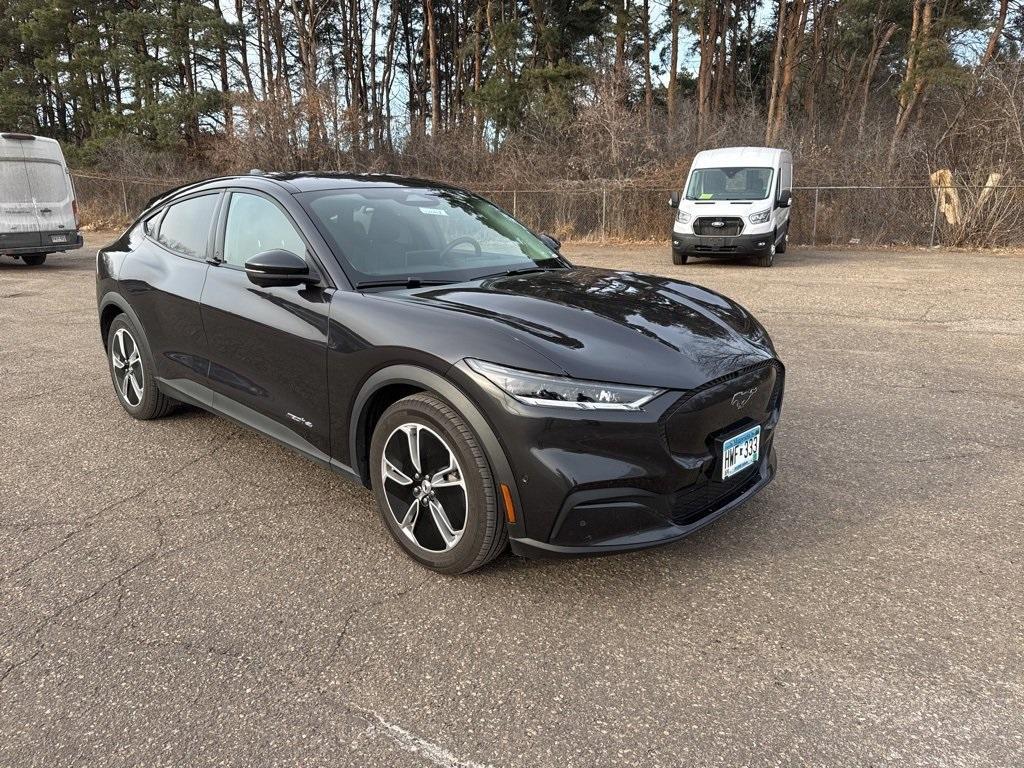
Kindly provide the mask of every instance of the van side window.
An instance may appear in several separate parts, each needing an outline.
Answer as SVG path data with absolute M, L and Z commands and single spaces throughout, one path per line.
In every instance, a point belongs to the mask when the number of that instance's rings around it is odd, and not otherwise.
M 166 247 L 181 254 L 199 259 L 206 255 L 208 238 L 218 195 L 212 194 L 189 199 L 170 206 L 163 218 L 157 240 Z
M 235 266 L 244 266 L 249 259 L 261 252 L 278 249 L 290 251 L 301 257 L 305 257 L 306 245 L 286 215 L 273 203 L 262 196 L 237 192 L 231 195 L 224 237 L 224 261 Z

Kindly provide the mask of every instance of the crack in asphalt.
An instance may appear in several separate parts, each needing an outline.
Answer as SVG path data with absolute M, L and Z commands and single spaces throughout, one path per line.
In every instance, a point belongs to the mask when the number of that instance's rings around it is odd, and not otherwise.
M 57 544 L 9 571 L 0 578 L 0 585 L 5 584 L 18 574 L 36 563 L 57 552 L 69 543 L 75 537 L 91 529 L 98 518 L 104 513 L 144 496 L 148 493 L 165 487 L 173 480 L 199 462 L 212 456 L 224 447 L 238 434 L 240 430 L 233 430 L 226 437 L 219 441 L 209 450 L 189 460 L 168 474 L 161 477 L 160 482 L 141 487 L 122 497 L 109 502 L 74 524 L 80 527 L 70 532 Z

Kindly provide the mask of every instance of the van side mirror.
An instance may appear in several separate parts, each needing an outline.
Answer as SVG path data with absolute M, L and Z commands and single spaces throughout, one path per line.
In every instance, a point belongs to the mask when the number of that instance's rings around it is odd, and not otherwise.
M 790 207 L 792 203 L 792 194 L 790 190 L 785 190 L 780 194 L 778 202 L 779 207 L 786 208 Z
M 678 208 L 680 201 L 680 194 L 677 192 L 672 192 L 670 196 L 669 203 L 669 208 L 675 209 Z
M 539 238 L 547 247 L 558 253 L 562 244 L 560 240 L 552 235 L 545 233 L 541 233 Z
M 293 252 L 281 249 L 276 249 L 259 253 L 249 259 L 245 264 L 245 270 L 249 280 L 255 284 L 263 287 L 280 286 L 293 286 L 300 285 L 316 278 L 311 272 L 308 264 L 303 258 Z

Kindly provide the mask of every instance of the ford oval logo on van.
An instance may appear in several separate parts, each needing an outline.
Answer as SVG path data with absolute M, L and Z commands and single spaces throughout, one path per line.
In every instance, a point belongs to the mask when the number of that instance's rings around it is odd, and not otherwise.
M 722 221 L 713 221 L 712 223 L 711 221 L 711 226 L 716 227 L 724 227 L 725 223 Z

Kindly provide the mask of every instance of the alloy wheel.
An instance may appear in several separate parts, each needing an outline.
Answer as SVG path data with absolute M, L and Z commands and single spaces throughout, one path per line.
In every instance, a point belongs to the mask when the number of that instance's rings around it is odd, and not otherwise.
M 110 348 L 110 355 L 113 368 L 115 384 L 124 401 L 131 407 L 136 408 L 141 404 L 144 390 L 143 368 L 140 351 L 137 342 L 128 330 L 120 327 L 115 333 Z
M 387 439 L 381 460 L 381 474 L 384 493 L 390 513 L 404 536 L 418 548 L 431 552 L 447 552 L 458 544 L 464 534 L 468 510 L 468 495 L 463 472 L 455 454 L 445 440 L 436 432 L 423 424 L 408 422 L 394 429 Z

